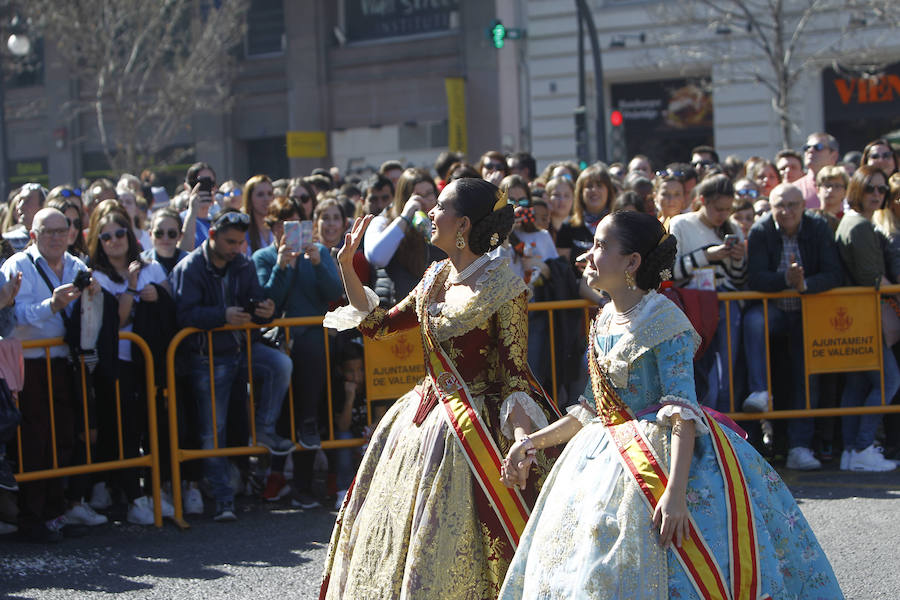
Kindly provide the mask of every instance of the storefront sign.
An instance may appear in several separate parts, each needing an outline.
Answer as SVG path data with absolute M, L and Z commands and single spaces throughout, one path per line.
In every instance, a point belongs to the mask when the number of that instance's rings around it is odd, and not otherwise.
M 327 157 L 328 150 L 326 134 L 324 131 L 289 131 L 286 135 L 287 156 L 290 158 L 322 158 Z
M 366 375 L 366 397 L 370 400 L 396 399 L 408 392 L 425 376 L 424 353 L 419 328 L 414 328 L 381 340 L 364 339 L 364 356 Z
M 886 67 L 875 77 L 861 77 L 851 74 L 837 72 L 830 68 L 823 70 L 823 86 L 826 120 L 837 120 L 841 118 L 840 112 L 846 119 L 864 117 L 893 116 L 900 108 L 900 62 Z
M 363 41 L 444 31 L 455 28 L 459 6 L 459 0 L 344 0 L 344 10 L 346 34 L 349 41 Z
M 874 295 L 847 294 L 843 295 L 811 295 L 802 297 L 805 357 L 808 373 L 824 373 L 869 370 L 879 370 L 882 364 L 880 323 L 878 309 L 878 297 Z
M 7 166 L 8 179 L 12 187 L 17 187 L 29 182 L 38 183 L 47 186 L 49 182 L 48 167 L 46 158 L 34 158 L 32 159 L 21 159 L 8 161 Z

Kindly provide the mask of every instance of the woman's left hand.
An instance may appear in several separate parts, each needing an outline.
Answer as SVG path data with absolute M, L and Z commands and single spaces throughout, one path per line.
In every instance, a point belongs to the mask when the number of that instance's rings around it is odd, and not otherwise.
M 686 498 L 684 493 L 672 492 L 668 487 L 662 495 L 653 515 L 653 523 L 659 530 L 659 542 L 662 547 L 666 547 L 673 541 L 677 547 L 681 547 L 682 541 L 688 536 L 690 527 L 689 514 L 686 504 Z
M 305 248 L 305 257 L 314 265 L 318 265 L 321 261 L 321 257 L 319 249 L 316 244 L 311 244 Z
M 140 291 L 139 296 L 142 302 L 156 302 L 159 297 L 158 292 L 155 286 L 151 284 L 148 284 Z

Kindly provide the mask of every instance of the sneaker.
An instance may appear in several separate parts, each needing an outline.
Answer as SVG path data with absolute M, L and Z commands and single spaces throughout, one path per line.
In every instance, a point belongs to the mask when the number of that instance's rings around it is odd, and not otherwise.
M 91 500 L 88 503 L 90 507 L 96 510 L 103 510 L 112 506 L 112 500 L 108 490 L 104 482 L 99 482 L 93 485 Z
M 309 509 L 320 507 L 321 503 L 307 491 L 297 491 L 294 495 L 291 501 L 291 506 L 296 508 Z
M 294 450 L 294 444 L 291 440 L 283 438 L 273 433 L 268 433 L 257 431 L 256 441 L 256 445 L 264 447 L 269 450 L 271 454 L 280 456 L 288 454 Z
M 849 470 L 854 471 L 881 472 L 891 471 L 897 468 L 896 463 L 885 459 L 874 445 L 872 445 L 861 451 L 851 451 L 849 459 Z
M 85 525 L 90 526 L 96 526 L 104 524 L 108 522 L 108 518 L 95 512 L 90 506 L 82 501 L 73 505 L 65 514 L 65 518 L 68 523 Z
M 139 525 L 153 525 L 155 521 L 152 506 L 152 500 L 147 496 L 142 496 L 133 501 L 129 506 L 126 517 L 128 522 Z
M 265 488 L 261 495 L 264 500 L 271 502 L 279 500 L 290 493 L 290 487 L 286 482 L 284 475 L 279 472 L 271 472 L 268 477 Z
M 11 491 L 18 491 L 19 488 L 14 476 L 13 472 L 8 462 L 2 457 L 0 457 L 0 489 Z
M 337 492 L 335 504 L 334 507 L 336 511 L 341 509 L 348 490 L 341 490 Z
M 789 450 L 786 465 L 787 469 L 798 470 L 803 470 L 803 471 L 820 469 L 822 465 L 814 456 L 812 452 L 809 448 L 801 447 L 794 447 Z
M 198 488 L 188 486 L 183 493 L 183 510 L 185 514 L 204 514 L 204 506 L 202 496 Z
M 299 432 L 298 433 L 298 442 L 303 449 L 312 450 L 321 449 L 321 438 L 318 429 L 318 424 L 314 421 L 308 421 L 303 423 Z
M 768 406 L 769 396 L 766 390 L 753 392 L 747 396 L 742 405 L 743 412 L 764 412 L 768 410 Z
M 237 520 L 234 510 L 234 505 L 232 501 L 223 502 L 217 503 L 216 513 L 213 518 L 216 522 L 231 522 Z
M 840 461 L 840 470 L 845 471 L 849 470 L 849 466 L 850 456 L 851 451 L 846 449 L 842 451 Z

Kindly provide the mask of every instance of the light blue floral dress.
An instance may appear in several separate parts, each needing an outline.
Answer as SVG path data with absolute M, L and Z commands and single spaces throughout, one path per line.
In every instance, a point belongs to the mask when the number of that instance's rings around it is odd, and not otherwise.
M 575 598 L 630 599 L 700 598 L 673 551 L 660 548 L 650 511 L 633 479 L 622 470 L 618 450 L 594 412 L 590 385 L 582 404 L 569 410 L 585 427 L 571 439 L 549 475 L 527 524 L 499 597 L 505 600 Z M 604 335 L 604 323 L 613 316 L 610 304 L 601 314 L 592 348 L 608 371 L 614 387 L 638 418 L 640 426 L 668 470 L 672 415 L 695 421 L 697 434 L 687 489 L 687 506 L 725 575 L 729 578 L 729 555 L 724 484 L 707 427 L 702 423 L 694 389 L 692 363 L 697 337 L 676 306 L 653 291 L 645 297 L 626 334 Z M 744 471 L 755 511 L 762 592 L 776 599 L 843 599 L 829 562 L 787 487 L 764 459 L 740 436 L 726 428 Z M 651 342 L 641 348 L 641 340 Z

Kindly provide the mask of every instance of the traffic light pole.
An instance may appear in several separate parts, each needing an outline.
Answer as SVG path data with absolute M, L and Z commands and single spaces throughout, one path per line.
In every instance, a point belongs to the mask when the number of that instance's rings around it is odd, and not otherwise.
M 597 106 L 596 113 L 597 161 L 607 162 L 605 123 L 605 112 L 604 89 L 601 53 L 594 20 L 585 0 L 575 0 L 578 13 L 579 27 L 579 98 L 580 108 L 585 106 L 583 51 L 583 25 L 587 27 L 591 44 L 595 75 L 596 97 Z M 583 131 L 576 131 L 576 139 L 583 135 L 586 143 L 586 120 L 584 118 Z M 576 112 L 576 129 L 579 118 Z

